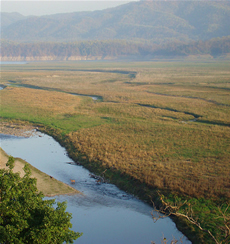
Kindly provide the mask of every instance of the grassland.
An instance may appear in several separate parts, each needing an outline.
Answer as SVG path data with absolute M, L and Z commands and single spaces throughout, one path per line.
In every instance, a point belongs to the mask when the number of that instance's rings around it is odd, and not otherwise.
M 159 189 L 166 194 L 176 195 L 196 202 L 196 213 L 202 216 L 201 221 L 212 229 L 219 238 L 221 231 L 216 230 L 220 223 L 213 221 L 210 227 L 210 213 L 219 205 L 229 203 L 230 195 L 230 127 L 230 63 L 160 63 L 156 62 L 130 63 L 90 62 L 69 63 L 34 63 L 17 66 L 2 66 L 1 84 L 8 87 L 0 91 L 1 97 L 1 118 L 27 121 L 42 126 L 43 130 L 51 134 L 62 142 L 68 150 L 70 155 L 87 167 L 99 174 L 106 170 L 105 177 L 121 187 L 134 193 L 145 199 Z M 196 231 L 196 237 L 192 234 L 193 240 L 206 243 L 212 243 L 207 236 L 192 227 L 188 227 L 190 232 Z M 90 96 L 96 96 L 99 100 L 93 100 Z M 80 94 L 86 96 L 77 96 L 72 94 Z

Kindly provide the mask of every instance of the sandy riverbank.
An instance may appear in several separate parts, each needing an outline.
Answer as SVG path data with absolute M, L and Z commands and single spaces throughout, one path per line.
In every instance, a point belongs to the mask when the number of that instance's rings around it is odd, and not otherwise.
M 31 171 L 31 177 L 38 179 L 37 180 L 37 186 L 38 190 L 42 192 L 45 196 L 51 196 L 67 194 L 74 194 L 81 193 L 72 187 L 64 183 L 53 178 L 29 164 Z M 34 128 L 32 126 L 24 124 L 18 124 L 3 122 L 1 122 L 0 131 L 0 133 L 4 134 L 8 134 L 18 136 L 22 136 L 27 137 L 32 135 L 36 132 Z M 19 172 L 21 177 L 25 174 L 24 173 L 23 168 L 26 162 L 26 161 L 23 160 L 19 158 L 15 158 L 15 166 L 13 171 L 15 172 Z M 0 168 L 6 168 L 6 164 L 8 160 L 9 155 L 8 155 L 4 152 L 2 148 L 0 148 Z
M 36 168 L 29 164 L 31 171 L 31 177 L 37 179 L 37 186 L 38 190 L 42 192 L 45 196 L 51 196 L 67 194 L 75 194 L 80 193 L 80 192 L 68 185 L 60 181 L 59 181 L 52 177 L 52 178 L 48 175 L 42 172 Z M 21 177 L 25 174 L 24 173 L 23 168 L 26 162 L 26 161 L 23 160 L 19 158 L 15 158 L 15 166 L 13 170 L 15 172 L 19 172 Z M 8 160 L 8 156 L 0 147 L 0 168 L 6 168 L 6 164 Z

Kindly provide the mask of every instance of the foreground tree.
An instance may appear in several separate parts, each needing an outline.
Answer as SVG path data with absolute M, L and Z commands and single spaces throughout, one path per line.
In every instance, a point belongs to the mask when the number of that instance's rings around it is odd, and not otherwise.
M 27 163 L 24 168 L 25 175 L 21 178 L 19 173 L 13 173 L 12 169 L 14 168 L 14 158 L 10 156 L 7 165 L 9 169 L 0 169 L 0 244 L 29 243 L 38 244 L 42 243 L 47 244 L 51 243 L 60 244 L 64 242 L 71 243 L 83 234 L 69 230 L 72 226 L 70 220 L 72 215 L 65 211 L 66 207 L 66 202 L 60 203 L 58 201 L 56 208 L 54 208 L 55 200 L 43 200 L 43 194 L 38 192 L 36 185 L 36 179 L 30 178 L 31 172 Z

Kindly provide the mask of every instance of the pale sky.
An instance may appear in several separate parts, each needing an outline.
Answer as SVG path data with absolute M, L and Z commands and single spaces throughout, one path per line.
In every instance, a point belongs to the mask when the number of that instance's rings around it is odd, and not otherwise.
M 1 12 L 17 12 L 21 14 L 26 16 L 31 15 L 36 15 L 38 16 L 59 13 L 66 13 L 71 12 L 88 11 L 99 10 L 117 6 L 123 4 L 133 1 L 139 1 L 137 0 L 109 0 L 105 1 L 103 0 L 70 0 L 66 1 L 52 0 L 44 0 L 40 1 L 36 0 L 28 0 L 24 1 L 18 0 L 1 0 Z

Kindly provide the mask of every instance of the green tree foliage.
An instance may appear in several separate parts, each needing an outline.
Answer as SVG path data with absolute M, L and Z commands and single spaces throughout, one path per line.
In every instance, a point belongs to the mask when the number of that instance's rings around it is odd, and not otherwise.
M 64 242 L 71 243 L 83 234 L 70 230 L 72 224 L 70 223 L 71 213 L 65 212 L 66 208 L 66 202 L 60 203 L 58 201 L 56 208 L 54 208 L 55 200 L 43 200 L 43 194 L 38 192 L 36 185 L 36 179 L 30 177 L 31 173 L 28 164 L 25 165 L 24 170 L 25 174 L 21 179 L 19 173 L 14 173 L 12 170 L 14 166 L 14 158 L 10 156 L 7 165 L 10 169 L 0 169 L 0 243 L 9 244 L 7 243 L 14 244 L 15 243 L 20 244 L 31 243 L 35 244 L 62 243 Z

